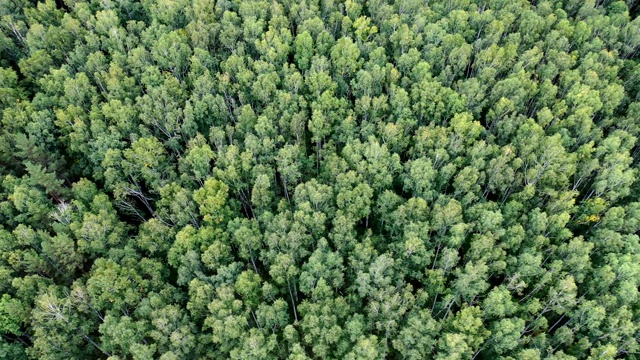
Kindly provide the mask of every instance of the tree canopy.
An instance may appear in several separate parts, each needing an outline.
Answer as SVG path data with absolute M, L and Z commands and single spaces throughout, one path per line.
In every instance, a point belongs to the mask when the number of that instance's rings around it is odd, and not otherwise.
M 573 360 L 640 359 L 640 8 L 640 1 L 586 0 L 320 0 L 0 0 L 0 359 L 164 359 L 490 359 Z

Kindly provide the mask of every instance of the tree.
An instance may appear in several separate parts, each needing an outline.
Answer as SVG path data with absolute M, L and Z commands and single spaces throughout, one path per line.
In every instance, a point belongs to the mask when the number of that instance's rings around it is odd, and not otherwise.
M 194 192 L 193 197 L 196 202 L 199 206 L 201 216 L 203 216 L 204 221 L 214 225 L 224 223 L 228 218 L 230 210 L 229 206 L 227 205 L 228 191 L 229 189 L 227 185 L 220 181 L 213 179 L 209 179 L 205 181 L 204 186 Z
M 420 196 L 430 201 L 434 196 L 433 191 L 436 173 L 435 172 L 431 160 L 423 157 L 411 161 L 406 163 L 406 172 L 404 180 L 405 190 L 411 190 L 413 196 Z
M 195 134 L 196 124 L 186 122 L 181 103 L 185 96 L 178 79 L 172 76 L 165 76 L 164 81 L 160 81 L 156 84 L 149 84 L 145 95 L 136 99 L 138 107 L 142 110 L 139 115 L 142 122 L 149 127 L 153 134 L 164 141 L 169 149 L 177 152 L 181 151 L 183 144 L 182 135 L 189 138 Z
M 393 342 L 394 348 L 404 356 L 410 359 L 420 359 L 425 357 L 432 352 L 436 342 L 436 334 L 440 326 L 431 316 L 426 309 L 421 311 L 413 311 L 409 316 L 406 325 L 401 329 L 398 337 Z
M 313 39 L 308 31 L 304 31 L 297 35 L 294 42 L 295 46 L 295 57 L 296 63 L 299 69 L 303 71 L 309 68 L 311 58 L 313 54 Z
M 101 348 L 98 342 L 89 336 L 91 330 L 95 325 L 94 321 L 89 321 L 73 308 L 73 304 L 70 298 L 57 295 L 55 289 L 51 289 L 37 298 L 33 312 L 34 330 L 34 344 L 30 352 L 32 356 L 37 356 L 47 359 L 54 359 L 63 356 L 78 357 L 89 356 L 112 355 Z
M 232 286 L 224 286 L 216 289 L 216 294 L 212 302 L 208 305 L 209 313 L 204 322 L 204 330 L 210 329 L 210 335 L 213 342 L 218 347 L 217 352 L 221 354 L 228 354 L 235 348 L 239 348 L 243 340 L 245 331 L 248 327 L 248 321 L 242 306 L 242 301 L 234 298 L 233 294 L 234 292 Z
M 258 223 L 254 220 L 250 221 L 246 219 L 237 218 L 230 222 L 229 221 L 228 230 L 232 235 L 232 243 L 238 248 L 240 257 L 245 260 L 249 260 L 251 263 L 256 274 L 259 273 L 257 263 L 258 255 L 262 247 L 262 235 L 258 226 Z
M 285 195 L 288 201 L 290 201 L 289 190 L 288 192 L 289 187 L 295 187 L 296 183 L 301 176 L 301 163 L 300 159 L 301 155 L 301 151 L 297 145 L 286 145 L 280 151 L 279 149 L 276 159 L 278 166 L 278 171 L 281 177 Z
M 181 173 L 189 173 L 196 182 L 202 187 L 203 183 L 212 173 L 211 164 L 215 157 L 215 154 L 204 138 L 204 137 L 200 135 L 189 141 L 187 148 L 186 156 L 180 160 Z

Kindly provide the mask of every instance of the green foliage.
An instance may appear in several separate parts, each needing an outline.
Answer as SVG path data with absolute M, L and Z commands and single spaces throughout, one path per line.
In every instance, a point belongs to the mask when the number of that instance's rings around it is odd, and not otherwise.
M 637 359 L 640 352 L 640 184 L 638 174 L 640 123 L 640 5 L 638 1 L 372 0 L 320 1 L 14 0 L 0 2 L 0 359 L 578 359 Z

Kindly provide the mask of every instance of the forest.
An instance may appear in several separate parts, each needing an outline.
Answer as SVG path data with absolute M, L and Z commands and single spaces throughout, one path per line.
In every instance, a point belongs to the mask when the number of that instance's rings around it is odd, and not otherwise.
M 275 359 L 593 360 L 640 359 L 640 18 L 639 0 L 43 0 L 0 0 L 0 359 L 82 360 Z

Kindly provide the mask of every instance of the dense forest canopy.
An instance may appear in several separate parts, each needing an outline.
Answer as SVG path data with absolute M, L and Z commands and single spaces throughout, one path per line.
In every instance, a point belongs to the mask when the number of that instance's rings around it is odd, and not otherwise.
M 151 0 L 1 0 L 0 9 L 0 359 L 430 359 L 640 359 L 640 182 L 638 173 L 640 121 L 640 3 L 635 0 L 437 0 Z

